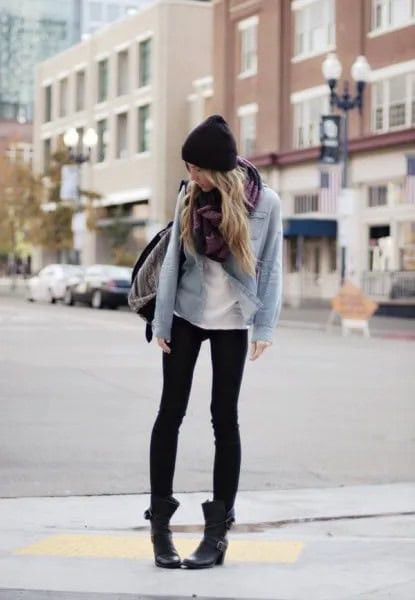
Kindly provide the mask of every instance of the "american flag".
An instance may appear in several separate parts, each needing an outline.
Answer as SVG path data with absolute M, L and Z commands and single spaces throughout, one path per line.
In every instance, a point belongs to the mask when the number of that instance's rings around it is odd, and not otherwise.
M 415 204 L 415 155 L 407 155 L 407 169 L 405 187 L 405 194 L 406 202 L 411 204 Z
M 339 192 L 341 188 L 342 176 L 342 165 L 339 164 L 320 171 L 319 209 L 320 212 L 333 215 L 337 214 L 337 201 Z

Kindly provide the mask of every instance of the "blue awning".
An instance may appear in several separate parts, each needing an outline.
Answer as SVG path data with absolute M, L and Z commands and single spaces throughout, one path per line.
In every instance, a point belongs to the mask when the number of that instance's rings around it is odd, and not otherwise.
M 283 229 L 284 237 L 297 237 L 301 236 L 314 238 L 319 237 L 336 238 L 337 234 L 337 221 L 327 219 L 323 220 L 315 219 L 287 219 L 283 221 Z

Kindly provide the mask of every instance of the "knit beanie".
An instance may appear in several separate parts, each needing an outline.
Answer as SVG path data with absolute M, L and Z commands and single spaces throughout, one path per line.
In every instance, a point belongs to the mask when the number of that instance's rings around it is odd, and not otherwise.
M 219 171 L 228 171 L 237 167 L 237 149 L 235 139 L 227 123 L 221 115 L 212 115 L 190 132 L 182 147 L 182 157 L 184 161 L 204 169 Z

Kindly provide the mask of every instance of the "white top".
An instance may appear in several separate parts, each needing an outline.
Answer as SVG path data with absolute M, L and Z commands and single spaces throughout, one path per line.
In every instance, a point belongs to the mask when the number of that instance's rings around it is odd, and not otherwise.
M 248 329 L 245 323 L 238 303 L 236 294 L 232 287 L 222 266 L 219 262 L 203 257 L 204 281 L 206 292 L 206 301 L 202 322 L 191 322 L 197 326 L 204 329 L 219 329 L 223 330 L 238 329 Z

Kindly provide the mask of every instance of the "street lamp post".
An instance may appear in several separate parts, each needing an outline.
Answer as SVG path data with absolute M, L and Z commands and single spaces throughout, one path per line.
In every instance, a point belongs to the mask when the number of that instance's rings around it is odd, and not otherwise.
M 82 147 L 81 151 L 76 151 L 79 141 L 79 132 L 74 128 L 69 128 L 63 136 L 63 141 L 68 150 L 70 161 L 76 164 L 75 180 L 76 178 L 75 189 L 69 190 L 69 194 L 75 202 L 75 211 L 72 221 L 72 228 L 74 239 L 74 248 L 76 255 L 75 262 L 79 262 L 81 248 L 82 246 L 82 235 L 85 229 L 84 221 L 85 221 L 81 198 L 81 165 L 90 160 L 92 148 L 97 144 L 98 138 L 97 134 L 93 128 L 88 128 L 82 138 Z M 62 178 L 65 176 L 62 168 Z M 85 147 L 86 152 L 82 151 Z
M 323 75 L 330 89 L 330 105 L 332 109 L 337 108 L 343 111 L 344 115 L 343 122 L 342 149 L 343 166 L 342 175 L 342 189 L 346 191 L 349 185 L 348 160 L 348 132 L 349 122 L 348 115 L 349 111 L 357 108 L 361 114 L 363 104 L 363 93 L 367 82 L 370 76 L 370 66 L 364 56 L 358 56 L 353 64 L 351 68 L 351 75 L 356 84 L 356 93 L 353 97 L 350 93 L 348 81 L 344 81 L 343 93 L 339 94 L 336 91 L 337 84 L 342 72 L 342 66 L 335 53 L 330 53 L 323 62 L 322 67 Z M 346 246 L 343 239 L 341 246 L 341 283 L 344 283 L 346 272 Z
M 82 146 L 87 149 L 87 153 L 80 152 L 76 152 L 75 149 L 78 145 L 79 141 L 79 132 L 74 128 L 70 128 L 65 133 L 63 137 L 64 144 L 68 148 L 70 161 L 71 160 L 79 165 L 90 160 L 92 148 L 97 144 L 98 138 L 97 134 L 93 128 L 88 128 L 82 138 Z

